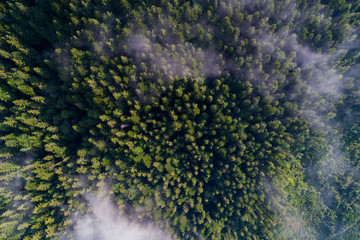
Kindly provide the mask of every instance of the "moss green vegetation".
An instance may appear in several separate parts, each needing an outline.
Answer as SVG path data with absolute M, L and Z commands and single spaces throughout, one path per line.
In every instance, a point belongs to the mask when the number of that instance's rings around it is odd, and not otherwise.
M 184 1 L 98 0 L 7 0 L 0 5 L 0 239 L 76 239 L 74 217 L 90 212 L 85 195 L 102 191 L 111 197 L 124 216 L 137 222 L 151 222 L 177 239 L 360 239 L 360 123 L 359 38 L 357 34 L 359 25 L 360 0 L 203 0 Z

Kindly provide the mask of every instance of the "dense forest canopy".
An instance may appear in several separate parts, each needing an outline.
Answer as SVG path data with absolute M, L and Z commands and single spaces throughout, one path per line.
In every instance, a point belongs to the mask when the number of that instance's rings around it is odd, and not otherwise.
M 116 239 L 324 239 L 360 239 L 360 36 L 360 0 L 173 0 L 169 1 L 113 0 L 8 0 L 0 2 L 0 239 Z

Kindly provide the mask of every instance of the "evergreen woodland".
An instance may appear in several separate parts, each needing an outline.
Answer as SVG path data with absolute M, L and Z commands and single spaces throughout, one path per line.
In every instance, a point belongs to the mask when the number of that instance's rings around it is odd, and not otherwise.
M 284 239 L 345 240 L 360 239 L 360 69 L 360 0 L 67 0 L 7 0 L 0 3 L 0 239 L 77 239 L 75 219 L 91 212 L 86 196 L 101 193 L 110 198 L 123 217 L 138 223 L 153 224 L 176 240 L 221 239 Z

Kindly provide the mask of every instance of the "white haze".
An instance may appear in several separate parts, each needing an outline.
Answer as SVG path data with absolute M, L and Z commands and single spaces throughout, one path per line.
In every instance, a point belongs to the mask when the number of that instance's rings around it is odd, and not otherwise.
M 347 43 L 337 47 L 338 52 L 334 53 L 317 52 L 307 45 L 299 43 L 298 38 L 299 31 L 304 24 L 302 20 L 309 12 L 300 13 L 303 17 L 293 18 L 296 4 L 293 0 L 287 1 L 289 7 L 278 10 L 278 16 L 272 16 L 281 21 L 290 21 L 291 18 L 296 19 L 292 31 L 288 28 L 278 29 L 276 33 L 269 33 L 263 32 L 254 36 L 258 43 L 261 47 L 263 56 L 269 53 L 273 61 L 288 62 L 292 64 L 293 70 L 299 73 L 313 72 L 305 78 L 306 74 L 302 74 L 300 80 L 302 85 L 304 82 L 307 89 L 306 98 L 311 102 L 319 103 L 319 96 L 326 96 L 327 102 L 323 102 L 316 106 L 307 104 L 299 105 L 300 116 L 308 121 L 313 129 L 320 132 L 337 129 L 337 125 L 333 121 L 331 115 L 323 114 L 331 111 L 334 103 L 343 97 L 346 77 L 337 69 L 336 62 L 337 58 L 354 45 Z M 273 178 L 271 182 L 262 177 L 261 181 L 271 205 L 272 209 L 277 213 L 281 220 L 282 224 L 278 230 L 281 236 L 286 238 L 307 239 L 315 237 L 313 228 L 304 219 L 303 213 L 289 202 L 284 191 L 281 181 Z M 350 163 L 342 156 L 341 141 L 342 136 L 338 134 L 327 140 L 331 145 L 328 151 L 328 156 L 315 165 L 308 168 L 315 174 L 320 174 L 329 181 L 330 187 L 335 187 L 331 181 L 331 176 L 341 176 L 350 169 Z M 225 2 L 233 5 L 237 2 L 241 3 L 243 8 L 247 9 L 251 9 L 255 7 L 254 1 L 240 1 L 233 0 Z M 312 13 L 322 18 L 326 21 L 330 21 L 330 17 L 325 16 L 320 8 L 318 13 Z M 301 96 L 291 96 L 286 92 L 289 102 L 297 102 Z M 358 69 L 350 69 L 349 74 L 358 75 Z M 266 3 L 260 8 L 267 9 L 266 2 L 270 3 L 271 1 L 264 0 L 259 2 Z M 331 204 L 330 200 L 323 196 L 325 201 L 324 203 Z M 262 81 L 256 81 L 252 84 L 258 84 Z M 277 53 L 282 52 L 282 56 Z
M 298 105 L 301 117 L 309 122 L 311 127 L 318 131 L 326 131 L 334 129 L 336 127 L 332 119 L 333 116 L 324 114 L 330 112 L 333 107 L 333 104 L 343 96 L 345 85 L 344 77 L 336 68 L 336 62 L 338 55 L 316 51 L 304 44 L 299 43 L 297 34 L 286 27 L 274 33 L 262 33 L 255 36 L 258 44 L 260 45 L 263 56 L 267 54 L 271 56 L 272 61 L 284 62 L 293 71 L 301 74 L 300 82 L 306 90 L 306 94 L 299 96 L 296 94 L 285 92 L 287 100 L 290 102 L 299 103 L 300 97 L 303 103 Z M 345 169 L 349 167 L 347 162 L 341 155 L 340 136 L 336 135 L 331 141 L 332 145 L 329 151 L 329 157 L 319 165 L 313 167 L 312 171 L 321 171 L 328 175 L 344 173 Z M 279 11 L 283 14 L 278 18 L 283 20 L 282 16 L 291 14 L 286 11 L 293 11 L 296 4 L 292 1 L 288 1 L 289 6 L 293 6 L 288 10 L 284 8 Z M 295 21 L 295 25 L 298 29 L 304 23 Z M 326 101 L 320 102 L 321 96 L 326 96 Z M 300 86 L 294 85 L 295 90 Z M 310 106 L 311 102 L 317 103 Z M 311 71 L 311 75 L 306 73 Z M 339 168 L 343 171 L 338 172 Z M 338 48 L 344 48 L 343 45 Z M 259 84 L 255 81 L 254 84 Z
M 277 233 L 284 239 L 289 239 L 293 238 L 300 239 L 307 239 L 306 236 L 309 237 L 309 236 L 314 237 L 315 230 L 307 223 L 302 214 L 298 209 L 294 207 L 289 203 L 286 195 L 284 191 L 281 186 L 275 185 L 271 183 L 266 177 L 261 177 L 261 182 L 265 192 L 267 195 L 271 203 L 271 208 L 279 215 L 281 224 L 277 230 Z M 276 179 L 272 179 L 278 182 L 282 182 L 282 180 Z
M 157 71 L 159 70 L 163 72 L 168 76 L 180 77 L 201 78 L 219 75 L 221 58 L 213 51 L 209 49 L 196 48 L 190 43 L 186 42 L 174 43 L 170 44 L 171 40 L 167 40 L 167 37 L 162 37 L 163 46 L 140 34 L 136 34 L 128 38 L 126 44 L 129 50 L 129 54 L 133 55 L 134 59 L 140 62 L 144 61 L 148 62 L 148 67 L 153 71 Z
M 89 212 L 83 216 L 73 216 L 72 218 L 74 229 L 71 234 L 75 240 L 171 240 L 171 237 L 166 232 L 162 231 L 153 225 L 151 224 L 142 224 L 129 221 L 126 216 L 122 215 L 119 210 L 108 197 L 86 194 L 85 198 L 89 206 Z M 64 240 L 68 239 L 62 233 L 58 239 L 60 240 Z

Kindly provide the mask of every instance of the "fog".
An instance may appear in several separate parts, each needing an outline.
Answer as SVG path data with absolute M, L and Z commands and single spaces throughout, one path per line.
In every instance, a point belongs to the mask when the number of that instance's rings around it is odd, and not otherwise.
M 69 239 L 65 236 L 70 235 L 76 240 L 153 240 L 171 240 L 171 236 L 150 223 L 142 223 L 131 221 L 119 211 L 119 208 L 115 205 L 111 196 L 104 193 L 97 193 L 95 194 L 82 194 L 88 206 L 88 210 L 86 214 L 82 215 L 78 215 L 72 214 L 71 219 L 73 223 L 70 227 L 71 231 L 68 230 L 58 236 L 58 240 L 64 240 Z

